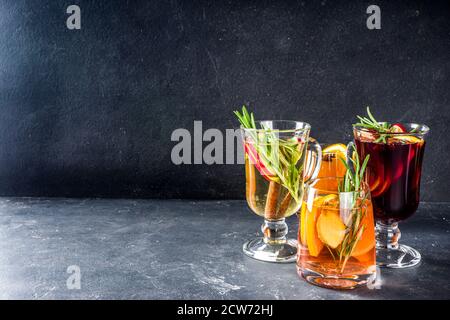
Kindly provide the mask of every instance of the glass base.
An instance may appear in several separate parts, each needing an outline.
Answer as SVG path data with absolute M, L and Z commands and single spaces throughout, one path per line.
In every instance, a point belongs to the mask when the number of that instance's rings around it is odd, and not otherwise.
M 298 272 L 299 276 L 303 278 L 308 282 L 314 285 L 326 288 L 333 289 L 348 290 L 367 285 L 373 282 L 376 277 L 376 271 L 372 274 L 356 275 L 349 277 L 325 276 L 319 273 L 306 269 L 302 269 L 298 268 Z
M 262 237 L 250 240 L 243 245 L 243 250 L 246 255 L 257 260 L 269 262 L 284 263 L 291 263 L 296 261 L 297 249 L 297 240 L 289 239 L 282 243 L 276 244 L 272 244 L 266 243 Z
M 417 265 L 421 259 L 421 254 L 416 250 L 406 245 L 399 244 L 399 240 L 401 237 L 401 233 L 398 227 L 398 223 L 386 224 L 377 221 L 376 228 L 376 258 L 378 266 L 388 268 L 408 268 Z
M 418 264 L 421 260 L 421 254 L 415 249 L 406 245 L 399 244 L 397 248 L 377 248 L 376 255 L 377 265 L 381 267 L 392 268 L 406 268 L 414 266 Z

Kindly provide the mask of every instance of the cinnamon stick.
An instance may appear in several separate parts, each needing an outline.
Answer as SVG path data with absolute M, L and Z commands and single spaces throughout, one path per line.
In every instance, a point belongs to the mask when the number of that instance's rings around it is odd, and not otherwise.
M 279 219 L 283 218 L 289 206 L 292 199 L 292 198 L 289 192 L 288 192 L 283 199 L 280 205 L 277 215 Z
M 265 219 L 271 220 L 275 220 L 278 219 L 277 216 L 277 205 L 279 194 L 280 188 L 280 184 L 273 181 L 270 181 L 266 200 L 265 211 Z
M 246 177 L 247 184 L 246 189 L 248 202 L 252 210 L 253 209 L 256 213 L 257 211 L 255 194 L 256 196 L 256 177 L 255 166 L 248 161 L 246 161 L 246 169 L 247 179 Z

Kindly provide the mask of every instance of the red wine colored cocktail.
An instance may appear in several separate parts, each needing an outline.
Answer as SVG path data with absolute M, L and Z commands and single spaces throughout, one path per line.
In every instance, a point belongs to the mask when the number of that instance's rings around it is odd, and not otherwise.
M 356 134 L 355 142 L 360 157 L 364 158 L 369 154 L 370 158 L 366 172 L 368 181 L 372 193 L 372 197 L 375 219 L 385 224 L 390 224 L 404 220 L 412 215 L 418 207 L 423 154 L 424 153 L 425 141 L 422 139 L 401 138 L 389 139 L 387 143 L 376 143 L 362 139 Z
M 397 224 L 415 214 L 419 204 L 421 173 L 425 147 L 424 137 L 430 129 L 425 125 L 410 123 L 399 123 L 379 122 L 372 116 L 369 107 L 367 111 L 368 117 L 358 116 L 359 122 L 353 125 L 354 140 L 359 157 L 364 158 L 368 155 L 370 156 L 364 179 L 368 184 L 371 192 L 376 229 L 377 264 L 384 267 L 397 268 L 411 267 L 419 263 L 421 259 L 420 253 L 409 246 L 398 244 L 401 234 Z

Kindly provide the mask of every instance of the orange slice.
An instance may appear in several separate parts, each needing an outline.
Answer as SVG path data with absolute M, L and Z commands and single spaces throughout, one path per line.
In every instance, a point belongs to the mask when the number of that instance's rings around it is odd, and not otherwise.
M 307 222 L 307 206 L 305 202 L 306 201 L 304 201 L 301 208 L 300 221 L 300 233 L 299 237 L 302 245 L 305 246 L 307 246 Z
M 334 249 L 338 247 L 343 240 L 346 232 L 346 228 L 345 224 L 341 221 L 339 213 L 337 209 L 332 209 L 322 208 L 321 213 L 317 221 L 317 233 L 320 240 L 328 246 Z
M 318 256 L 323 248 L 323 244 L 318 237 L 316 228 L 317 220 L 321 213 L 321 208 L 324 202 L 327 202 L 337 195 L 328 195 L 324 196 L 315 198 L 311 206 L 305 203 L 304 208 L 302 211 L 302 220 L 301 229 L 304 235 L 301 238 L 302 243 L 306 243 L 309 251 L 309 254 L 314 257 Z
M 307 230 L 306 235 L 306 240 L 308 249 L 311 256 L 316 257 L 318 256 L 323 248 L 323 244 L 320 240 L 317 234 L 317 231 L 315 227 L 317 220 L 320 215 L 320 211 L 321 211 L 320 207 L 314 205 L 312 212 L 308 214 L 306 225 Z
M 390 141 L 388 142 L 398 142 L 402 143 L 409 144 L 423 143 L 423 139 L 419 138 L 415 136 L 409 135 L 398 135 L 400 136 L 395 136 L 389 139 Z
M 378 176 L 372 169 L 371 171 L 369 167 L 368 173 L 369 171 L 369 183 L 372 197 L 377 197 L 381 195 L 390 187 L 391 183 L 391 175 L 390 175 L 386 173 L 380 173 Z
M 341 143 L 338 143 L 330 145 L 323 149 L 322 153 L 341 153 L 344 159 L 346 155 L 346 146 L 343 144 Z
M 340 158 L 346 159 L 346 145 L 339 143 L 333 144 L 328 146 L 322 150 L 322 162 L 318 177 L 342 177 L 345 173 L 345 167 Z

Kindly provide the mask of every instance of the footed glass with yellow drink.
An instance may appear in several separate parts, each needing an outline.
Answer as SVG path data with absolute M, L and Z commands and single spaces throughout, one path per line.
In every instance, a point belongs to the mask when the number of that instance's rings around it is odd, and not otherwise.
M 256 237 L 246 242 L 243 246 L 244 253 L 254 259 L 271 262 L 295 262 L 297 251 L 297 239 L 287 239 L 288 227 L 284 219 L 299 211 L 302 203 L 304 182 L 317 176 L 321 160 L 321 151 L 320 146 L 316 141 L 309 137 L 310 125 L 304 122 L 292 121 L 255 121 L 254 116 L 243 107 L 242 112 L 236 111 L 235 113 L 241 123 L 242 134 L 245 152 L 246 196 L 248 205 L 254 213 L 264 218 L 264 222 L 261 227 L 263 237 Z

